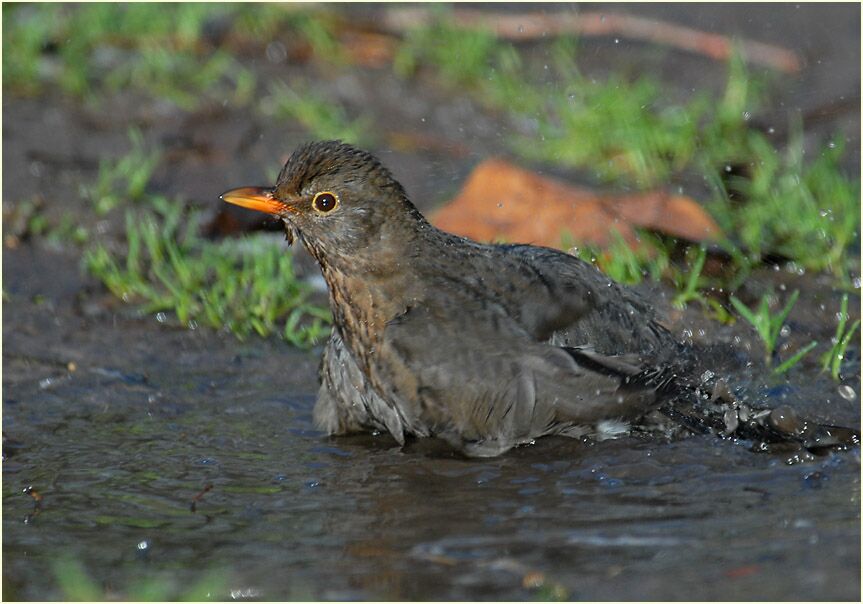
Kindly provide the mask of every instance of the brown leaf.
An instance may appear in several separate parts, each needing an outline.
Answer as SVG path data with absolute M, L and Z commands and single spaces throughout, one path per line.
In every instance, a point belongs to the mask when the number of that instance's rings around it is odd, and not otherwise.
M 671 195 L 661 190 L 613 198 L 606 198 L 608 204 L 617 215 L 633 225 L 646 228 L 695 242 L 716 240 L 721 234 L 719 227 L 697 202 L 684 195 Z
M 628 243 L 635 244 L 634 227 L 642 227 L 695 241 L 713 240 L 721 234 L 719 228 L 697 203 L 688 197 L 660 192 L 652 192 L 622 196 L 603 196 L 589 189 L 570 185 L 534 173 L 499 159 L 488 159 L 476 167 L 457 196 L 433 215 L 432 220 L 441 229 L 482 241 L 506 241 L 560 247 L 564 233 L 569 233 L 577 242 L 605 246 L 610 243 L 615 229 Z
M 397 46 L 397 40 L 392 36 L 385 34 L 356 30 L 345 32 L 339 39 L 343 49 L 347 54 L 352 64 L 368 67 L 377 68 L 388 66 L 392 60 Z

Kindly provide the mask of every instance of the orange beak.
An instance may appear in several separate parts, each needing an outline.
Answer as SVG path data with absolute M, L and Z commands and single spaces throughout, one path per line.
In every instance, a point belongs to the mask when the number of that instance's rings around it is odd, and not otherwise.
M 292 210 L 288 205 L 275 199 L 274 200 L 272 188 L 256 187 L 242 187 L 223 193 L 220 197 L 223 201 L 243 207 L 275 215 L 280 215 Z

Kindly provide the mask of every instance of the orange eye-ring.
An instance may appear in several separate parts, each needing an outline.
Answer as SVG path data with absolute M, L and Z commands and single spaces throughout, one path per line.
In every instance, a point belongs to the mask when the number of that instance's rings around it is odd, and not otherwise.
M 313 209 L 319 213 L 324 214 L 331 212 L 338 206 L 339 202 L 338 197 L 332 192 L 325 191 L 316 194 L 312 203 Z

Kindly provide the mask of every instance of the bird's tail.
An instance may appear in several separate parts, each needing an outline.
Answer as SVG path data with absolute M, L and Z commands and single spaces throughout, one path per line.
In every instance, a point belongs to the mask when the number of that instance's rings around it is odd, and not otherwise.
M 844 448 L 860 444 L 861 436 L 859 429 L 820 423 L 801 417 L 787 405 L 771 408 L 755 408 L 734 398 L 722 380 L 717 380 L 713 385 L 711 393 L 676 397 L 660 408 L 659 412 L 676 424 L 694 433 L 710 433 L 729 438 L 737 438 L 751 441 L 755 449 L 767 451 L 789 445 L 804 448 L 814 453 L 831 449 Z
M 859 445 L 862 438 L 858 429 L 820 423 L 799 417 L 791 407 L 755 408 L 738 400 L 729 390 L 724 380 L 713 377 L 705 381 L 695 378 L 689 357 L 679 356 L 677 364 L 667 363 L 659 369 L 643 364 L 637 355 L 603 355 L 585 347 L 568 347 L 564 348 L 579 364 L 597 372 L 621 377 L 621 389 L 651 389 L 657 392 L 659 400 L 665 401 L 655 410 L 672 424 L 689 432 L 714 434 L 721 437 L 743 439 L 753 443 L 754 448 L 761 450 L 782 449 L 784 444 L 797 449 L 801 447 L 813 452 Z M 648 418 L 641 427 L 651 431 L 658 427 Z M 660 427 L 667 426 L 668 422 L 660 422 Z

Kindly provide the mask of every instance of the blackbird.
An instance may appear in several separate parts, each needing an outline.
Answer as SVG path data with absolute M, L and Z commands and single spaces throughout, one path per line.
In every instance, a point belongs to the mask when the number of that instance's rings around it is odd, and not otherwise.
M 729 433 L 754 427 L 776 436 L 801 430 L 784 412 L 785 432 L 753 413 L 731 422 L 726 409 L 719 414 L 683 412 L 672 404 L 683 397 L 694 401 L 693 355 L 658 322 L 649 303 L 583 261 L 562 251 L 529 245 L 487 245 L 438 230 L 425 219 L 390 172 L 370 153 L 337 141 L 323 141 L 299 146 L 280 171 L 275 188 L 244 187 L 222 194 L 222 200 L 282 218 L 289 242 L 299 239 L 318 262 L 327 284 L 334 325 L 320 364 L 321 384 L 313 416 L 321 429 L 333 435 L 365 431 L 387 431 L 402 445 L 407 437 L 438 437 L 468 456 L 493 456 L 545 435 L 579 436 L 619 431 L 657 416 L 656 411 L 691 429 Z

